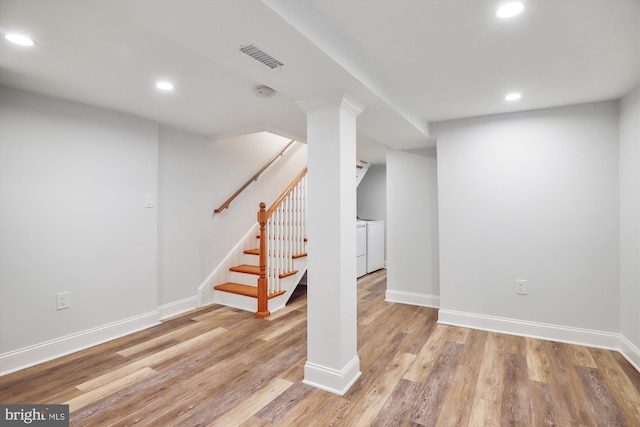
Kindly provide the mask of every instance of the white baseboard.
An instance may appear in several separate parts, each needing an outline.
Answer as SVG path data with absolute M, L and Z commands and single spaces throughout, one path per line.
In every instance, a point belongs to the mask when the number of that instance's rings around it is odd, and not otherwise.
M 437 308 L 439 307 L 440 300 L 439 296 L 417 293 L 387 289 L 385 295 L 385 301 L 426 307 Z
M 76 333 L 6 353 L 0 355 L 0 376 L 60 357 L 136 332 L 158 324 L 160 314 L 158 310 Z
M 620 334 L 616 333 L 570 327 L 484 315 L 450 310 L 440 309 L 438 316 L 438 323 L 488 331 L 561 342 L 615 350 L 620 350 Z
M 625 337 L 621 335 L 620 340 L 620 352 L 634 367 L 634 368 L 640 372 L 640 349 L 632 343 Z
M 160 321 L 183 313 L 197 308 L 197 304 L 198 296 L 193 296 L 187 298 L 163 305 L 159 307 L 159 311 Z
M 303 383 L 322 390 L 343 396 L 361 375 L 359 357 L 356 355 L 343 369 L 337 370 L 312 363 L 307 361 L 304 368 L 304 378 Z

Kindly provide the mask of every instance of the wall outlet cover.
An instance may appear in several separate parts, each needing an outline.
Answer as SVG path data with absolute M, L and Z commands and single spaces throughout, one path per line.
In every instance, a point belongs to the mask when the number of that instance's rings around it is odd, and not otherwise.
M 62 292 L 57 294 L 57 310 L 69 309 L 70 305 L 70 296 L 69 292 Z

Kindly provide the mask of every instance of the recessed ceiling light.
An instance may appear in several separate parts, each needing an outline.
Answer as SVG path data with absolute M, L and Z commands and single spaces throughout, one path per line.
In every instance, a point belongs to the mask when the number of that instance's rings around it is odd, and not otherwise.
M 159 81 L 157 82 L 156 83 L 156 88 L 163 91 L 171 91 L 174 89 L 174 85 L 171 82 L 167 81 Z
M 509 18 L 517 15 L 521 13 L 524 9 L 524 5 L 520 2 L 511 2 L 505 4 L 498 8 L 496 15 L 501 18 Z
M 26 36 L 14 33 L 10 33 L 10 34 L 5 35 L 5 39 L 15 44 L 22 46 L 31 46 L 35 45 L 35 42 L 30 38 Z
M 510 93 L 506 95 L 504 99 L 507 101 L 516 101 L 522 98 L 520 93 Z

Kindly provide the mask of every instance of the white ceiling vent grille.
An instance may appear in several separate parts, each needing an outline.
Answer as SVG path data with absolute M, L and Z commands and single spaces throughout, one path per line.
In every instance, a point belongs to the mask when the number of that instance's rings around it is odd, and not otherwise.
M 251 57 L 272 69 L 281 68 L 284 64 L 259 48 L 252 44 L 240 46 L 239 50 L 245 54 Z

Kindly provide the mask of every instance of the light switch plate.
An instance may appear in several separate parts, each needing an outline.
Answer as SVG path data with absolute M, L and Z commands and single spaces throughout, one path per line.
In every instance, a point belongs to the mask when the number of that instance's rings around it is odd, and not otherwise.
M 517 288 L 516 293 L 520 295 L 526 295 L 527 293 L 527 282 L 528 281 L 519 279 L 515 281 L 517 282 Z

